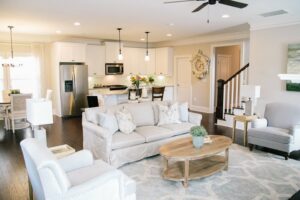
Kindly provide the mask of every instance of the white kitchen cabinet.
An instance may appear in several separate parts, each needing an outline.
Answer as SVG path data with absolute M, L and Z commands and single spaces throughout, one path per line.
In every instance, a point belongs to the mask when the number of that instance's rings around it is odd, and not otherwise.
M 59 53 L 59 61 L 62 62 L 85 62 L 86 56 L 86 44 L 76 43 L 63 43 L 59 42 L 54 45 L 57 45 Z
M 88 75 L 91 76 L 104 76 L 105 74 L 105 46 L 97 45 L 87 45 L 86 52 L 86 63 L 88 66 Z
M 173 101 L 174 99 L 174 87 L 172 86 L 166 86 L 165 88 L 163 100 L 166 101 Z
M 156 69 L 156 50 L 154 49 L 149 49 L 148 52 L 150 59 L 150 60 L 146 62 L 146 74 L 149 75 L 153 75 L 157 72 L 155 71 Z M 144 56 L 145 58 L 145 55 Z
M 105 51 L 106 57 L 105 55 L 106 59 L 105 58 L 106 62 L 107 63 L 123 63 L 123 61 L 122 60 L 118 60 L 119 50 L 119 43 L 117 42 L 105 42 Z M 125 58 L 124 52 L 123 45 L 124 44 L 121 44 L 122 53 Z
M 173 49 L 168 47 L 164 47 L 166 48 L 156 48 L 155 52 L 156 58 L 156 70 L 155 70 L 157 75 L 161 75 L 172 76 L 173 74 Z
M 155 49 L 149 49 L 149 53 L 150 59 L 149 61 L 145 61 L 146 50 L 143 48 L 131 48 L 127 47 L 125 48 L 124 49 L 124 74 L 129 75 L 133 74 L 137 74 L 146 75 L 155 74 Z

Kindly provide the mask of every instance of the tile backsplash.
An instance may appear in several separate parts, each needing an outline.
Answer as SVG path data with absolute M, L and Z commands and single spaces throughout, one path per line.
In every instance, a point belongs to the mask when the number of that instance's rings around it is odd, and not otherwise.
M 102 85 L 112 85 L 117 84 L 126 85 L 130 86 L 131 84 L 130 80 L 130 76 L 110 75 L 106 75 L 108 76 L 98 77 L 89 77 L 88 80 L 89 84 L 89 88 L 93 88 L 95 84 Z M 155 80 L 154 85 L 174 85 L 174 81 L 173 77 L 158 75 L 153 77 Z

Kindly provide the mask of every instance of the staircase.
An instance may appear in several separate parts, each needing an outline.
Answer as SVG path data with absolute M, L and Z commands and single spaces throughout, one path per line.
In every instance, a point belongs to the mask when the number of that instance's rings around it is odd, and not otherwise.
M 248 63 L 237 72 L 231 76 L 228 80 L 218 80 L 217 102 L 216 113 L 216 119 L 217 125 L 232 127 L 234 115 L 243 115 L 244 113 L 244 106 L 241 99 L 240 92 L 241 85 L 247 84 L 248 73 L 249 63 Z M 238 129 L 242 129 L 243 128 L 243 124 L 241 123 L 237 123 L 237 127 Z

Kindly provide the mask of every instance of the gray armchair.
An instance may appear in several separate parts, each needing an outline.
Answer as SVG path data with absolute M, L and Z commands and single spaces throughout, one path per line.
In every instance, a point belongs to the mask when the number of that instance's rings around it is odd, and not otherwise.
M 296 105 L 281 103 L 271 103 L 266 105 L 264 117 L 266 118 L 257 119 L 252 122 L 252 128 L 248 130 L 248 142 L 250 150 L 252 151 L 254 145 L 256 145 L 278 150 L 286 153 L 284 158 L 287 160 L 290 152 L 300 149 L 300 106 Z

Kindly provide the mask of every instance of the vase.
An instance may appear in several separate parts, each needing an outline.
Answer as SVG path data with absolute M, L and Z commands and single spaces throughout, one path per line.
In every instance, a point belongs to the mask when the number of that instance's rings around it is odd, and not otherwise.
M 202 147 L 204 142 L 204 137 L 202 136 L 193 136 L 192 138 L 194 147 L 198 149 Z

